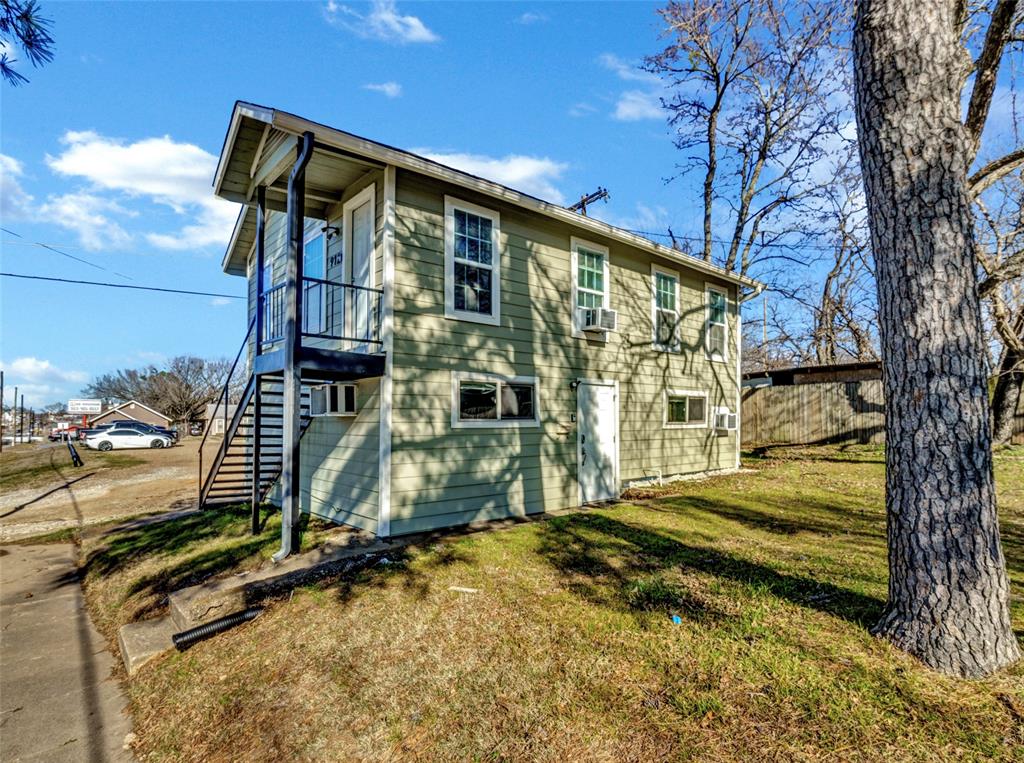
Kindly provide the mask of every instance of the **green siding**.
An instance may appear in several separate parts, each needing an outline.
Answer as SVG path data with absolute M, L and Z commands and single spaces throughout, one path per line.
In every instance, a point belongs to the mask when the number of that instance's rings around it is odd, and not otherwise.
M 667 429 L 663 427 L 665 389 L 706 390 L 710 406 L 736 407 L 736 289 L 720 281 L 730 295 L 730 360 L 714 364 L 704 356 L 704 281 L 716 281 L 636 248 L 595 237 L 566 225 L 404 171 L 397 174 L 394 374 L 392 437 L 392 530 L 394 534 L 572 506 L 577 503 L 575 393 L 569 385 L 576 377 L 619 380 L 620 476 L 622 481 L 730 468 L 736 464 L 736 434 L 720 435 L 712 429 Z M 501 212 L 501 322 L 499 327 L 444 318 L 444 193 Z M 451 374 L 452 370 L 539 377 L 540 428 L 451 429 Z M 570 237 L 575 235 L 610 248 L 610 306 L 619 312 L 619 330 L 607 342 L 571 336 Z M 651 262 L 680 274 L 681 353 L 666 353 L 652 349 Z

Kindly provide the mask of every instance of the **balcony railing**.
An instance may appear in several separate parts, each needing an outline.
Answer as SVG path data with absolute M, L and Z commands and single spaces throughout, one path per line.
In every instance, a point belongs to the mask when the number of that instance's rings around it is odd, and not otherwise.
M 359 352 L 375 352 L 381 347 L 380 324 L 382 290 L 368 287 L 313 278 L 303 278 L 299 297 L 302 301 L 302 319 L 301 336 L 305 338 L 339 343 L 338 349 Z M 285 284 L 278 284 L 263 292 L 260 298 L 259 308 L 262 312 L 262 335 L 259 341 L 259 348 L 261 352 L 284 339 L 286 315 Z

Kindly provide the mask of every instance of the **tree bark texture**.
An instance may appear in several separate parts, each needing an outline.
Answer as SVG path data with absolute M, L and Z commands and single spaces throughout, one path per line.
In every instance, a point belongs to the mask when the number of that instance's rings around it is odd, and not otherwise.
M 853 41 L 857 125 L 877 277 L 884 383 L 886 395 L 886 493 L 889 578 L 888 602 L 874 632 L 944 673 L 967 677 L 984 676 L 1019 659 L 1019 648 L 1010 625 L 1008 580 L 1000 542 L 994 489 L 982 319 L 975 270 L 971 201 L 967 186 L 969 140 L 960 121 L 960 89 L 968 61 L 957 37 L 957 0 L 858 0 Z

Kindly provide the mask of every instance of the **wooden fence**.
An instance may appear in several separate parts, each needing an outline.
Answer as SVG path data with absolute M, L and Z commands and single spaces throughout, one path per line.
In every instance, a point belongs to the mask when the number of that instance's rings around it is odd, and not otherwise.
M 854 442 L 863 444 L 884 442 L 884 399 L 882 383 L 879 379 L 855 382 L 833 382 L 786 386 L 749 388 L 742 390 L 742 444 L 796 444 Z M 1014 424 L 1013 443 L 1024 444 L 1024 409 L 1019 407 Z

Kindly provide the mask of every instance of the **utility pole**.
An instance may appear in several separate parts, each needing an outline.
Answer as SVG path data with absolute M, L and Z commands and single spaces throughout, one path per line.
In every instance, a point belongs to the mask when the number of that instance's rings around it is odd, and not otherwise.
M 12 447 L 17 444 L 18 412 L 18 387 L 15 385 L 12 406 L 12 430 L 13 434 L 12 441 Z
M 19 430 L 19 440 L 24 443 L 24 397 L 23 392 L 20 397 L 20 407 L 19 422 L 18 426 Z
M 3 439 L 4 417 L 3 407 L 4 403 L 4 372 L 0 369 L 0 454 L 3 450 Z
M 596 191 L 588 195 L 582 195 L 580 201 L 567 208 L 571 211 L 577 211 L 583 216 L 587 216 L 586 206 L 599 200 L 603 200 L 607 201 L 610 197 L 609 192 L 604 188 L 599 186 Z
M 767 329 L 767 303 L 768 299 L 767 292 L 766 290 L 763 297 L 763 320 L 762 324 L 763 332 L 763 358 L 765 370 L 767 372 L 768 358 Z

